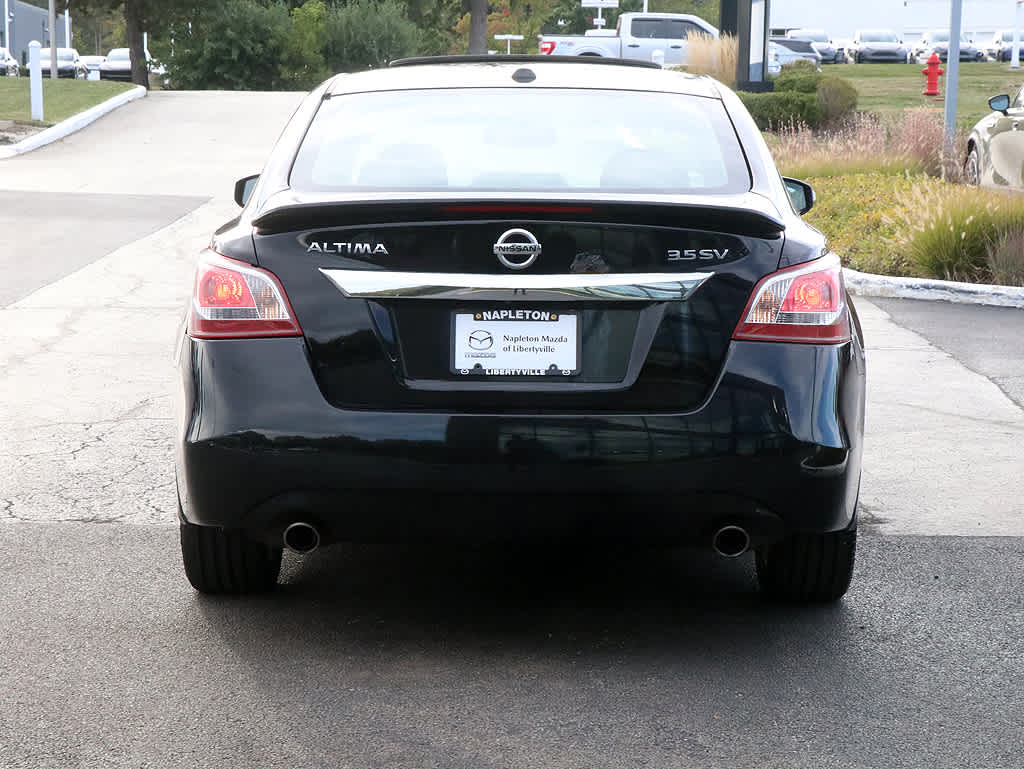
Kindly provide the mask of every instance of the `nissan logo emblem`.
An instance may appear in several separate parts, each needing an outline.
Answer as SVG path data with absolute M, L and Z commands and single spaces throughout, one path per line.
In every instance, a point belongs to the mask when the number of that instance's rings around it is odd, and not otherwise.
M 508 230 L 502 234 L 494 245 L 493 250 L 500 263 L 509 269 L 516 270 L 526 269 L 534 263 L 541 252 L 542 247 L 534 235 L 526 230 L 517 228 Z M 520 262 L 510 260 L 509 257 L 518 257 L 527 256 L 525 260 Z

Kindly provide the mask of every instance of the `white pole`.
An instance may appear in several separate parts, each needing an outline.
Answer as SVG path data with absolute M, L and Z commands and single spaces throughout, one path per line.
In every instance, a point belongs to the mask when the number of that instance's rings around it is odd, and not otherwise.
M 50 40 L 50 77 L 55 80 L 59 78 L 56 35 L 56 19 L 55 0 L 49 0 L 48 27 L 48 32 Z
M 954 150 L 958 89 L 960 38 L 962 26 L 962 0 L 952 0 L 950 32 L 946 71 L 945 119 L 944 123 L 945 155 L 947 162 L 951 162 Z
M 1011 53 L 1011 68 L 1016 69 L 1020 69 L 1020 38 L 1021 16 L 1022 4 L 1024 0 L 1016 0 L 1015 7 L 1015 21 L 1013 39 L 1013 43 Z
M 41 45 L 38 41 L 32 40 L 29 45 L 30 102 L 31 118 L 39 121 L 43 120 L 43 109 L 42 80 L 40 58 Z
M 72 44 L 71 32 L 70 15 L 69 9 L 66 9 L 64 16 L 65 40 L 65 46 L 71 48 Z
M 648 0 L 643 0 L 643 13 L 648 13 Z
M 15 56 L 10 41 L 10 15 L 9 0 L 4 0 L 4 45 L 12 56 Z

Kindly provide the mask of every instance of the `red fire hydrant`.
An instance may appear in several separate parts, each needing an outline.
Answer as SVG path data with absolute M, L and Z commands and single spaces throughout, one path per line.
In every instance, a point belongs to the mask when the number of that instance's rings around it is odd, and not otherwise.
M 940 92 L 938 84 L 939 76 L 946 72 L 940 65 L 942 61 L 937 53 L 933 51 L 927 62 L 927 66 L 922 70 L 922 74 L 927 76 L 926 88 L 921 94 L 929 96 L 939 96 Z

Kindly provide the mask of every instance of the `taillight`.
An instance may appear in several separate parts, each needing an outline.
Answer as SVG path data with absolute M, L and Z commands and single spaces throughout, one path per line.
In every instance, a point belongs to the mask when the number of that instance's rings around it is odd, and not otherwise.
M 552 54 L 556 46 L 555 41 L 542 41 L 539 46 L 540 53 L 544 55 L 548 55 Z
M 813 343 L 840 343 L 849 341 L 851 334 L 841 266 L 837 257 L 831 255 L 807 264 L 773 273 L 759 282 L 745 311 L 744 317 L 734 332 L 733 339 Z
M 225 338 L 297 336 L 302 334 L 283 289 L 275 276 L 268 272 L 206 250 L 200 256 L 195 275 L 191 314 L 188 323 L 188 332 L 191 337 L 208 339 Z

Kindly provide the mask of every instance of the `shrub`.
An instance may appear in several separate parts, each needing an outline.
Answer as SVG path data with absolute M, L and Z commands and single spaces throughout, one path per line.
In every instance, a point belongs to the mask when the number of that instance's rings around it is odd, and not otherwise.
M 994 278 L 990 251 L 1012 233 L 1024 231 L 1024 208 L 1013 194 L 943 183 L 916 189 L 907 201 L 906 208 L 893 213 L 892 219 L 897 228 L 897 245 L 924 275 L 943 279 L 989 282 Z M 1001 260 L 1004 252 L 1001 248 L 997 258 Z
M 809 72 L 818 73 L 818 68 L 815 63 L 807 59 L 796 59 L 783 65 L 782 69 L 782 73 L 795 72 Z
M 848 119 L 856 109 L 859 94 L 855 87 L 848 80 L 838 77 L 831 76 L 821 78 L 815 90 L 822 111 L 823 121 L 827 124 L 836 125 Z
M 738 56 L 738 42 L 735 36 L 725 34 L 718 38 L 702 35 L 692 35 L 687 38 L 687 60 L 686 71 L 695 74 L 706 74 L 731 87 L 735 87 Z
M 997 284 L 1015 286 L 1024 286 L 1024 230 L 1011 229 L 994 238 L 987 248 L 987 261 L 992 281 Z
M 813 132 L 805 126 L 786 125 L 766 137 L 778 165 L 785 174 L 798 177 L 839 175 L 852 173 L 873 172 L 904 175 L 924 173 L 938 177 L 941 170 L 942 126 L 941 115 L 927 109 L 906 111 L 894 121 L 866 113 L 856 113 L 841 126 L 820 132 Z M 958 139 L 957 147 L 963 147 L 963 139 Z M 956 156 L 963 157 L 963 151 L 958 148 Z
M 274 88 L 279 81 L 279 65 L 284 41 L 289 29 L 289 15 L 286 6 L 276 3 L 264 6 L 241 0 L 228 0 L 223 3 L 212 4 L 194 15 L 188 31 L 183 30 L 176 36 L 173 54 L 167 61 L 168 77 L 175 88 L 189 89 L 266 90 Z
M 812 94 L 817 92 L 819 85 L 823 79 L 823 75 L 816 71 L 810 71 L 798 69 L 783 70 L 773 81 L 775 92 L 795 92 Z
M 912 158 L 925 173 L 937 176 L 941 175 L 943 163 L 942 158 L 942 150 L 944 139 L 944 127 L 941 113 L 925 107 L 905 110 L 897 122 L 891 128 L 892 145 L 907 157 Z M 958 147 L 962 142 L 958 139 Z
M 778 129 L 785 126 L 805 126 L 813 128 L 822 123 L 822 112 L 816 95 L 791 91 L 753 93 L 739 92 L 740 97 L 761 130 Z
M 814 208 L 804 216 L 806 220 L 823 231 L 829 239 L 830 245 L 840 256 L 844 264 L 858 270 L 871 273 L 902 276 L 921 275 L 916 265 L 904 255 L 898 242 L 902 211 L 916 188 L 923 185 L 943 185 L 939 181 L 925 176 L 893 175 L 875 172 L 850 174 L 841 176 L 808 177 L 808 181 L 814 187 L 817 199 Z
M 349 72 L 384 66 L 391 60 L 413 55 L 418 52 L 421 36 L 420 30 L 406 15 L 405 5 L 399 0 L 353 0 L 347 3 L 333 5 L 329 10 L 327 24 L 327 63 L 332 72 Z

